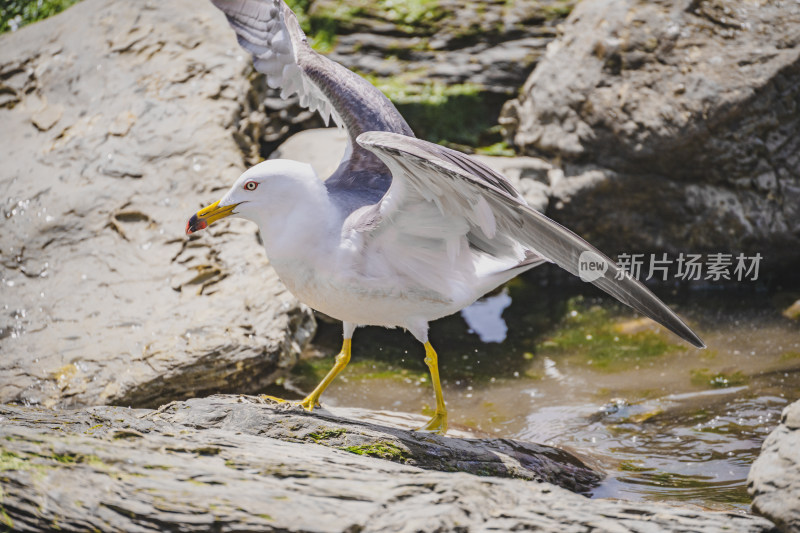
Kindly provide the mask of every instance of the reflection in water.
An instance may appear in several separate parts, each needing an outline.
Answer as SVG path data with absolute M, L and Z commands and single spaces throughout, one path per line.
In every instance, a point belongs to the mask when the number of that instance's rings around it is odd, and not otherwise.
M 502 317 L 502 313 L 511 303 L 511 299 L 506 289 L 499 293 L 479 300 L 461 311 L 461 315 L 469 327 L 469 333 L 477 333 L 481 341 L 485 343 L 500 343 L 506 339 L 508 328 Z
M 699 351 L 605 297 L 599 297 L 586 284 L 541 288 L 534 278 L 517 279 L 499 294 L 460 315 L 432 323 L 431 338 L 440 356 L 440 369 L 452 427 L 464 426 L 503 436 L 564 447 L 598 462 L 609 475 L 593 496 L 690 502 L 710 508 L 747 510 L 749 503 L 745 486 L 747 473 L 766 435 L 775 427 L 786 404 L 800 398 L 800 335 L 797 324 L 781 316 L 781 306 L 762 294 L 724 296 L 694 291 L 686 301 L 665 300 L 694 326 L 710 348 Z M 434 402 L 421 347 L 406 332 L 366 327 L 355 334 L 352 365 L 327 390 L 323 403 L 415 413 L 432 409 Z M 329 367 L 341 337 L 337 326 L 323 326 L 314 347 L 329 357 L 299 365 L 293 384 L 308 391 Z

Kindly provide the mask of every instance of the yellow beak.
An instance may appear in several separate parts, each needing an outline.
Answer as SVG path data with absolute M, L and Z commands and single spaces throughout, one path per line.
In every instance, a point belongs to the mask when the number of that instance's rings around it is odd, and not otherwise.
M 187 223 L 186 230 L 187 235 L 206 228 L 209 225 L 218 220 L 226 217 L 232 214 L 234 209 L 238 204 L 229 205 L 223 207 L 219 207 L 220 200 L 195 213 Z

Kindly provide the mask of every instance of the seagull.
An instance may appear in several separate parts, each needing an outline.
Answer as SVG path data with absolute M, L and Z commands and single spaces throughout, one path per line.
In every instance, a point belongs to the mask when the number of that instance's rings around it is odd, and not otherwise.
M 437 354 L 428 338 L 429 322 L 461 310 L 519 274 L 548 261 L 591 283 L 644 315 L 650 317 L 696 347 L 706 347 L 697 335 L 648 289 L 584 239 L 532 208 L 506 178 L 466 154 L 416 138 L 409 126 L 388 98 L 362 77 L 313 50 L 290 8 L 281 0 L 211 0 L 225 14 L 242 47 L 252 54 L 256 70 L 265 74 L 269 87 L 280 88 L 283 99 L 297 94 L 301 104 L 346 130 L 349 144 L 337 169 L 323 182 L 307 163 L 281 159 L 265 161 L 245 171 L 221 199 L 195 213 L 186 224 L 187 235 L 231 215 L 257 223 L 269 261 L 288 290 L 309 307 L 343 321 L 343 345 L 330 372 L 299 405 L 309 411 L 319 405 L 320 396 L 350 361 L 353 331 L 359 326 L 401 327 L 410 332 L 424 347 L 437 405 L 432 419 L 418 430 L 443 434 L 447 431 L 447 412 L 439 378 Z M 581 266 L 592 263 L 596 268 L 588 274 Z

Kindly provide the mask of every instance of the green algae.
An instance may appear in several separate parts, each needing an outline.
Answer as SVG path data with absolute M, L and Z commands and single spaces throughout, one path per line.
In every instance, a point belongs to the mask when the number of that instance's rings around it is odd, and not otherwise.
M 363 380 L 374 380 L 389 379 L 423 381 L 427 379 L 427 368 L 423 367 L 419 371 L 407 368 L 401 365 L 394 364 L 382 359 L 364 358 L 358 358 L 355 354 L 346 369 L 348 378 Z M 322 380 L 334 365 L 335 361 L 334 355 L 322 358 L 304 359 L 297 363 L 291 372 L 293 376 L 299 378 L 301 386 L 312 387 Z
M 643 466 L 642 461 L 629 460 L 625 460 L 620 463 L 618 468 L 620 471 L 631 472 L 649 472 L 655 469 Z
M 613 308 L 589 305 L 582 295 L 571 299 L 568 303 L 566 316 L 556 328 L 537 344 L 536 355 L 553 356 L 566 356 L 573 360 L 603 371 L 616 372 L 627 370 L 647 361 L 678 350 L 686 350 L 683 346 L 671 343 L 658 333 L 648 329 L 631 332 L 620 331 L 620 317 Z
M 738 386 L 746 384 L 749 380 L 742 372 L 738 371 L 728 373 L 712 371 L 706 368 L 690 370 L 691 381 L 693 385 L 704 386 L 711 388 L 724 388 Z

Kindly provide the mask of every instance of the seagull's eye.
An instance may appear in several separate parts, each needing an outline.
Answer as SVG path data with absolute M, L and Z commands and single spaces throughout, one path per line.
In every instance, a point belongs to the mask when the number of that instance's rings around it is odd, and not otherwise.
M 248 191 L 253 191 L 258 187 L 258 183 L 254 181 L 249 181 L 245 183 L 243 188 Z

